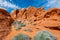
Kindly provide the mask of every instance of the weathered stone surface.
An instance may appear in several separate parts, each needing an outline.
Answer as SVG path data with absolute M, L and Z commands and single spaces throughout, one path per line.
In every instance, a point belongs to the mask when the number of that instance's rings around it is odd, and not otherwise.
M 26 19 L 26 10 L 28 10 L 24 8 L 18 11 L 20 12 L 17 14 L 17 19 L 22 20 L 22 21 Z
M 0 9 L 0 40 L 4 39 L 10 32 L 11 30 L 11 25 L 13 21 L 13 20 L 8 12 L 3 9 Z
M 20 12 L 17 14 L 17 19 L 23 21 L 24 23 L 28 22 L 26 23 L 29 24 L 41 19 L 40 14 L 41 16 L 41 13 L 45 12 L 42 6 L 41 8 L 40 8 L 30 7 L 26 9 L 24 8 L 18 11 Z
M 47 10 L 43 10 L 45 9 L 42 7 L 41 8 L 29 7 L 30 8 L 25 8 L 18 10 L 18 12 L 15 11 L 11 14 L 14 14 L 10 16 L 15 20 L 21 21 L 23 23 L 27 25 L 23 27 L 22 26 L 21 29 L 17 31 L 14 30 L 14 26 L 13 29 L 10 35 L 9 36 L 7 39 L 7 40 L 10 40 L 8 39 L 9 37 L 10 38 L 16 34 L 19 33 L 26 33 L 27 34 L 32 38 L 36 32 L 42 30 L 46 30 L 52 32 L 58 39 L 59 40 L 60 40 L 60 9 L 56 8 L 51 8 Z M 24 27 L 29 29 L 33 31 L 32 32 L 24 31 L 21 30 L 23 28 L 24 28 Z M 12 16 L 16 15 L 15 16 L 15 17 Z
M 11 17 L 15 20 L 17 17 L 17 13 L 18 15 L 19 11 L 20 10 L 16 9 L 14 10 L 10 13 Z
M 46 25 L 48 27 L 56 27 L 60 28 L 60 14 L 59 16 L 60 12 L 59 13 L 60 9 L 54 8 L 51 9 L 47 10 L 47 11 L 44 16 L 44 20 L 42 24 Z
M 16 17 L 16 20 L 19 20 L 28 25 L 29 24 L 35 24 L 39 25 L 37 24 L 41 25 L 49 27 L 57 27 L 59 28 L 60 24 L 60 9 L 56 8 L 51 8 L 47 10 L 43 10 L 45 9 L 42 7 L 38 8 L 32 7 L 28 7 L 30 8 L 25 9 L 27 8 L 24 8 L 20 10 L 14 10 L 13 14 L 12 12 L 13 15 L 11 15 L 14 20 Z M 15 18 L 12 16 L 15 15 Z M 20 12 L 17 12 L 18 11 Z M 50 23 L 50 24 L 49 25 L 49 23 Z M 43 25 L 43 24 L 44 24 L 45 25 Z M 53 25 L 54 26 L 52 26 L 52 25 Z M 56 26 L 56 25 L 57 25 L 58 26 Z

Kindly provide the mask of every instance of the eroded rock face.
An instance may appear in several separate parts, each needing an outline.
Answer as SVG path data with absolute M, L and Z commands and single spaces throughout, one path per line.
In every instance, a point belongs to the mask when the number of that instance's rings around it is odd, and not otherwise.
M 16 9 L 14 10 L 10 13 L 11 17 L 15 20 L 17 17 L 17 13 L 18 15 L 19 11 L 20 10 Z
M 16 12 L 16 10 L 11 14 L 13 14 L 12 17 L 14 19 L 13 15 L 15 14 L 16 16 L 15 15 L 16 20 L 19 20 L 26 24 L 26 25 L 30 24 L 34 25 L 32 24 L 36 25 L 34 24 L 39 25 L 44 27 L 48 27 L 48 28 L 52 27 L 52 28 L 56 27 L 60 29 L 60 9 L 56 8 L 51 8 L 47 10 L 43 10 L 45 9 L 42 7 L 38 8 L 32 7 L 28 7 L 30 8 L 25 9 L 27 8 L 24 8 L 20 10 L 17 10 L 20 12 Z
M 26 9 L 25 8 L 18 11 L 20 12 L 17 14 L 17 19 L 22 21 L 23 22 L 27 24 L 30 24 L 41 19 L 40 16 L 42 12 L 45 12 L 43 8 L 44 7 L 39 8 L 39 9 L 34 7 L 30 7 Z
M 40 8 L 30 7 L 26 9 L 27 8 L 25 8 L 18 10 L 18 13 L 16 9 L 12 14 L 14 14 L 10 16 L 15 20 L 21 21 L 23 23 L 27 25 L 25 26 L 24 27 L 32 30 L 29 31 L 33 30 L 32 31 L 34 32 L 31 32 L 34 37 L 34 34 L 36 33 L 33 33 L 41 30 L 46 30 L 50 31 L 54 34 L 55 34 L 58 39 L 60 39 L 59 35 L 60 29 L 60 9 L 56 8 L 51 8 L 47 10 L 43 10 L 45 9 L 42 7 Z M 21 33 L 23 32 L 24 33 L 21 29 Z M 30 33 L 27 34 L 32 35 Z M 12 16 L 16 15 L 15 16 L 15 17 Z M 16 25 L 14 26 L 13 24 L 14 28 Z M 21 27 L 22 30 L 23 27 L 22 27 Z M 25 30 L 26 34 L 28 33 L 26 32 Z M 18 32 L 20 32 L 19 30 Z M 14 34 L 13 33 L 13 35 L 14 35 Z
M 22 20 L 22 21 L 26 19 L 26 10 L 28 10 L 24 8 L 18 11 L 20 12 L 17 14 L 17 19 Z
M 50 27 L 54 28 L 55 27 L 59 28 L 60 30 L 60 14 L 59 16 L 60 12 L 59 13 L 60 9 L 54 8 L 47 10 L 47 12 L 45 14 L 43 19 L 45 20 L 42 22 L 42 26 L 43 25 L 49 28 Z
M 13 20 L 8 12 L 3 9 L 0 9 L 0 40 L 2 40 L 10 33 L 11 29 L 11 25 L 13 21 Z

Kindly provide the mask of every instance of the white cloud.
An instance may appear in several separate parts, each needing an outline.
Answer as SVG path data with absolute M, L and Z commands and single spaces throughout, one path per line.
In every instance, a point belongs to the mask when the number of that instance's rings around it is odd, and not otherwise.
M 57 0 L 47 0 L 48 2 L 46 6 L 50 6 L 54 4 Z
M 60 0 L 56 0 L 56 1 L 52 7 L 60 8 Z
M 51 8 L 55 7 L 56 8 L 60 8 L 60 0 L 47 0 L 48 2 L 46 5 L 46 7 L 50 7 Z
M 1 8 L 7 10 L 6 8 L 2 7 L 0 7 Z
M 19 7 L 5 0 L 0 0 L 0 6 L 6 7 L 9 8 L 19 8 Z

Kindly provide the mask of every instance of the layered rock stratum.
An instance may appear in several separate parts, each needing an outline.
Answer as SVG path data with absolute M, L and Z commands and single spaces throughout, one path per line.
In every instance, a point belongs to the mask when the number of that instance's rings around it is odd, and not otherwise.
M 18 20 L 22 21 L 22 22 L 27 24 L 28 26 L 28 24 L 35 25 L 33 24 L 39 25 L 50 28 L 51 27 L 56 27 L 60 29 L 59 25 L 60 27 L 60 21 L 59 23 L 60 19 L 60 11 L 59 13 L 60 9 L 56 8 L 51 8 L 47 10 L 43 10 L 45 9 L 43 7 L 39 8 L 29 7 L 28 9 L 24 8 L 20 10 L 14 10 L 11 14 L 11 15 L 14 20 Z M 14 17 L 13 18 L 13 16 L 14 16 Z
M 11 31 L 11 24 L 13 21 L 13 20 L 8 12 L 3 9 L 0 9 L 0 40 L 3 40 Z
M 56 36 L 58 40 L 60 40 L 60 9 L 59 8 L 51 8 L 47 10 L 44 10 L 44 8 L 43 7 L 40 7 L 41 8 L 29 7 L 29 8 L 24 8 L 19 10 L 19 9 L 15 9 L 15 10 L 13 10 L 10 14 L 6 12 L 6 13 L 4 13 L 5 11 L 2 11 L 2 13 L 0 13 L 1 16 L 0 16 L 0 19 L 2 22 L 1 23 L 0 25 L 2 25 L 2 26 L 0 26 L 2 29 L 0 29 L 0 30 L 3 30 L 4 32 L 2 32 L 0 33 L 2 36 L 3 34 L 1 34 L 1 33 L 5 33 L 5 31 L 4 30 L 6 29 L 3 29 L 3 28 L 7 28 L 7 30 L 9 30 L 9 31 L 6 31 L 7 34 L 9 32 L 10 34 L 7 35 L 7 37 L 5 38 L 5 40 L 10 40 L 15 35 L 19 33 L 23 33 L 29 35 L 30 37 L 33 38 L 34 35 L 36 34 L 36 32 L 40 31 L 40 30 L 46 30 L 50 32 Z M 22 23 L 26 24 L 26 26 L 22 27 L 17 31 L 14 29 L 14 25 L 12 25 L 12 22 L 16 21 L 16 20 L 21 21 Z M 29 31 L 23 31 L 24 28 L 28 29 Z M 1 20 L 1 18 L 5 20 Z M 13 26 L 11 27 L 11 25 Z M 1 39 L 1 36 L 0 36 Z M 13 20 L 15 20 L 13 21 Z M 2 25 L 2 24 L 4 24 Z M 1 9 L 0 9 L 1 10 Z M 3 16 L 4 16 L 4 17 Z M 3 23 L 4 22 L 4 23 Z M 4 26 L 3 25 L 4 25 Z M 2 27 L 3 26 L 3 27 Z M 8 27 L 7 26 L 8 26 Z M 10 31 L 11 30 L 11 31 Z M 3 37 L 3 36 L 2 37 Z
M 60 9 L 58 8 L 51 8 L 47 10 L 43 10 L 45 9 L 42 7 L 38 8 L 32 7 L 28 7 L 30 8 L 24 8 L 19 10 L 15 9 L 17 10 L 12 10 L 14 11 L 10 13 L 16 15 L 13 17 L 11 17 L 15 20 L 20 20 L 21 22 L 26 24 L 26 26 L 21 29 L 26 28 L 30 29 L 34 32 L 29 33 L 28 31 L 28 34 L 25 30 L 25 32 L 20 29 L 20 30 L 21 33 L 25 33 L 29 35 L 30 35 L 30 37 L 33 37 L 36 32 L 42 30 L 47 30 L 54 34 L 58 39 L 59 40 L 60 40 L 60 33 L 59 35 L 60 31 Z M 12 14 L 11 16 L 13 16 Z M 18 11 L 18 12 L 17 13 L 17 11 Z M 31 35 L 32 35 L 33 36 L 31 36 Z

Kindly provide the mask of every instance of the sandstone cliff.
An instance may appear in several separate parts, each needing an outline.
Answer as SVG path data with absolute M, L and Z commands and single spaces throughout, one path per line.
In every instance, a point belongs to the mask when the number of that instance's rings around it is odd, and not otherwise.
M 47 26 L 47 27 L 59 27 L 60 28 L 59 26 L 60 26 L 60 12 L 59 11 L 60 11 L 60 9 L 57 8 L 51 8 L 47 10 L 44 10 L 44 8 L 42 7 L 41 8 L 30 7 L 26 9 L 26 8 L 24 8 L 20 10 L 14 10 L 14 12 L 10 13 L 14 15 L 11 15 L 13 19 L 19 20 L 22 21 L 23 23 L 30 24 L 32 25 L 33 24 L 34 25 L 34 24 L 37 24 L 37 25 L 43 25 L 43 26 Z M 15 16 L 13 17 L 13 16 Z M 17 12 L 18 11 L 18 12 Z M 49 23 L 50 23 L 50 24 Z M 49 26 L 48 26 L 49 25 Z
M 6 11 L 4 9 L 0 9 L 0 27 L 1 28 L 0 31 L 1 33 L 0 33 L 0 38 L 2 40 L 3 38 L 5 38 L 5 40 L 10 40 L 15 35 L 19 33 L 23 33 L 29 35 L 30 37 L 33 38 L 34 35 L 37 32 L 41 30 L 46 30 L 49 31 L 52 33 L 58 38 L 58 40 L 60 40 L 60 9 L 57 8 L 51 8 L 47 10 L 44 10 L 44 8 L 43 7 L 40 7 L 41 8 L 29 7 L 29 8 L 24 8 L 19 10 L 18 9 L 13 10 L 10 14 Z M 15 21 L 18 20 L 18 22 L 21 22 L 27 25 L 26 26 L 22 27 L 17 31 L 14 29 L 14 25 L 11 24 Z M 24 28 L 28 29 L 28 31 L 23 31 Z M 11 25 L 13 26 L 11 27 Z M 11 29 L 13 30 L 11 31 Z M 5 37 L 7 37 L 6 39 Z M 15 26 L 16 26 L 16 25 Z M 10 33 L 10 34 L 9 34 Z M 3 34 L 4 34 L 4 35 Z M 9 35 L 8 35 L 9 34 Z
M 8 12 L 3 9 L 0 9 L 0 40 L 4 39 L 11 31 L 11 25 L 13 21 L 13 20 Z
M 19 31 L 19 32 L 13 34 L 24 33 L 28 35 L 32 38 L 37 31 L 43 30 L 47 30 L 54 34 L 58 39 L 59 40 L 60 40 L 60 33 L 59 35 L 60 31 L 60 9 L 56 8 L 51 8 L 47 10 L 43 10 L 45 9 L 42 7 L 38 8 L 32 7 L 28 7 L 30 8 L 25 8 L 18 10 L 18 13 L 17 10 L 13 10 L 14 12 L 10 13 L 14 15 L 11 15 L 14 20 L 18 20 L 21 21 L 21 22 L 26 24 L 26 26 L 21 28 Z M 23 28 L 27 28 L 33 31 L 31 33 L 27 31 L 23 32 L 25 31 L 22 31 Z M 13 35 L 12 33 L 11 35 Z M 13 16 L 14 16 L 14 17 L 13 18 Z M 32 35 L 32 36 L 31 37 L 31 35 Z

